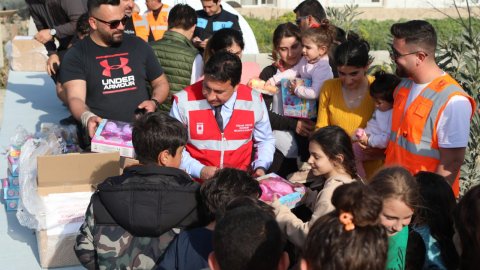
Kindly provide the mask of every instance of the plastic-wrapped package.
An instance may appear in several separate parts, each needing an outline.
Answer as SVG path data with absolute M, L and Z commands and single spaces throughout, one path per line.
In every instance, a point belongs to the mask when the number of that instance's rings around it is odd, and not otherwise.
M 271 173 L 257 179 L 259 182 L 262 193 L 260 200 L 267 202 L 272 202 L 275 197 L 279 199 L 280 203 L 285 205 L 290 208 L 293 208 L 299 205 L 300 202 L 306 191 L 304 186 L 296 186 L 290 182 L 273 173 Z
M 21 126 L 17 126 L 16 129 L 15 135 L 10 138 L 10 140 L 11 146 L 17 149 L 20 149 L 25 142 L 30 138 L 32 138 L 32 134 L 29 133 L 26 129 Z
M 45 212 L 45 207 L 41 199 L 37 193 L 37 183 L 36 179 L 37 175 L 37 157 L 44 155 L 54 155 L 62 153 L 62 148 L 58 141 L 57 136 L 53 133 L 49 133 L 39 139 L 30 138 L 22 145 L 19 166 L 20 201 L 16 215 L 21 225 L 32 229 L 41 229 L 45 228 L 45 222 L 44 218 Z

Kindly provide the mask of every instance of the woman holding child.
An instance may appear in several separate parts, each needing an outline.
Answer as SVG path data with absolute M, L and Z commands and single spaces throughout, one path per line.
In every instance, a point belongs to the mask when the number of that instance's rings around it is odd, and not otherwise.
M 294 138 L 295 133 L 299 135 L 308 136 L 313 129 L 314 123 L 307 119 L 300 119 L 283 116 L 282 100 L 280 92 L 272 96 L 268 95 L 263 95 L 269 111 L 270 122 L 276 139 L 276 150 L 270 170 L 284 177 L 288 174 L 297 170 L 297 165 L 296 160 L 298 147 Z M 285 23 L 279 25 L 275 30 L 273 36 L 273 42 L 272 57 L 274 61 L 272 65 L 265 67 L 260 74 L 260 79 L 267 81 L 275 75 L 293 67 L 302 59 L 302 52 L 301 33 L 299 28 L 294 23 Z
M 375 108 L 375 104 L 373 99 L 369 94 L 370 84 L 373 82 L 374 78 L 366 74 L 370 64 L 369 49 L 369 44 L 365 41 L 357 39 L 350 39 L 337 47 L 334 55 L 334 59 L 337 67 L 339 78 L 326 81 L 320 91 L 318 111 L 318 116 L 316 125 L 316 129 L 331 125 L 337 125 L 344 129 L 348 134 L 353 135 L 356 129 L 365 127 Z M 367 177 L 382 165 L 382 160 L 374 160 L 365 163 L 365 169 L 367 173 Z

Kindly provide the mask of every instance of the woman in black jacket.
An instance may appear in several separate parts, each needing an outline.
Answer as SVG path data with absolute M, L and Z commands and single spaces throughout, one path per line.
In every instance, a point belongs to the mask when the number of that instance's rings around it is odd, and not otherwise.
M 269 111 L 270 122 L 276 139 L 276 150 L 273 162 L 269 170 L 278 174 L 283 177 L 298 170 L 296 161 L 298 144 L 295 142 L 294 133 L 304 136 L 308 136 L 314 127 L 314 123 L 307 119 L 300 119 L 283 116 L 281 94 L 279 93 L 273 96 L 264 95 L 265 102 Z M 301 59 L 302 53 L 302 48 L 300 30 L 294 23 L 285 23 L 279 25 L 275 30 L 273 36 L 273 42 L 272 57 L 274 61 L 272 65 L 265 67 L 260 74 L 260 79 L 266 81 L 278 72 L 281 72 L 294 66 Z

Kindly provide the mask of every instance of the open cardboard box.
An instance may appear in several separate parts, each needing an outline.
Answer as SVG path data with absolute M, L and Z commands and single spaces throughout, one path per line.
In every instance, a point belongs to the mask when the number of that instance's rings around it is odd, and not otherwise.
M 78 154 L 80 153 L 46 156 L 37 157 L 37 181 L 38 187 L 37 191 L 40 196 L 46 196 L 53 193 L 64 193 L 94 191 L 94 187 L 109 177 L 119 175 L 120 170 L 119 161 L 119 152 L 112 153 L 92 153 Z M 53 235 L 49 235 L 46 230 L 41 230 L 36 232 L 40 263 L 41 267 L 45 268 L 50 267 L 61 267 L 65 266 L 78 265 L 79 262 L 74 252 L 74 246 L 76 233 Z

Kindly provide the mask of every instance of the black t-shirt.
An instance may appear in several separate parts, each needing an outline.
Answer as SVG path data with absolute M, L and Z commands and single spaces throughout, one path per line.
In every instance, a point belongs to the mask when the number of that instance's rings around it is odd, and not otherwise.
M 124 26 L 124 34 L 131 35 L 135 35 L 135 30 L 133 20 L 133 19 L 130 15 L 127 20 L 125 25 Z
M 216 32 L 221 29 L 226 28 L 232 28 L 236 30 L 241 31 L 240 24 L 239 26 L 238 16 L 226 11 L 222 8 L 221 12 L 212 16 L 208 16 L 206 12 L 202 10 L 196 11 L 197 15 L 197 23 L 194 34 L 194 37 L 198 36 L 201 40 L 208 39 Z
M 86 98 L 86 104 L 94 114 L 104 118 L 129 122 L 133 120 L 135 110 L 141 102 L 150 98 L 146 85 L 146 81 L 152 81 L 163 74 L 163 70 L 149 45 L 138 37 L 124 34 L 122 43 L 115 47 L 103 47 L 95 44 L 89 36 L 76 43 L 67 53 L 63 61 L 60 81 L 64 83 L 71 80 L 85 80 L 87 85 Z

